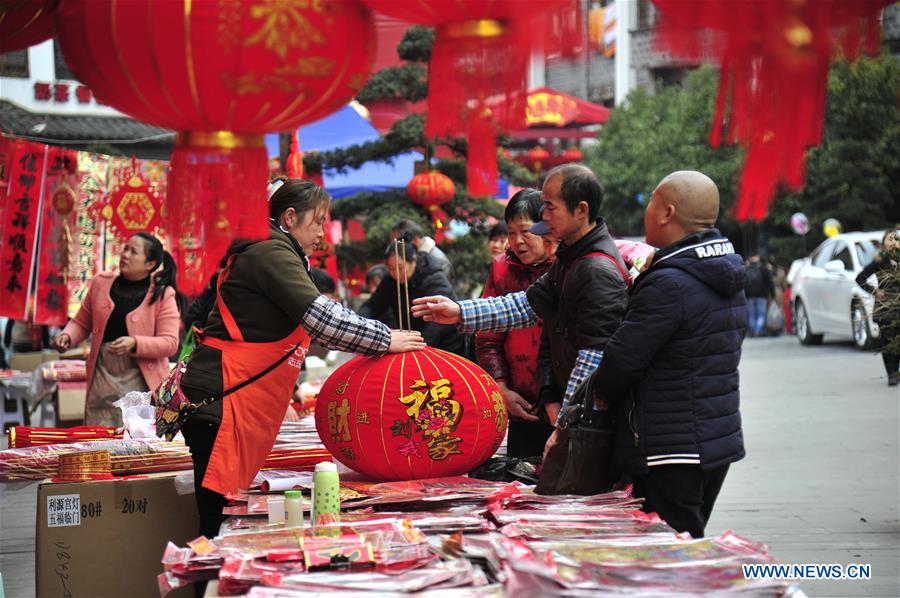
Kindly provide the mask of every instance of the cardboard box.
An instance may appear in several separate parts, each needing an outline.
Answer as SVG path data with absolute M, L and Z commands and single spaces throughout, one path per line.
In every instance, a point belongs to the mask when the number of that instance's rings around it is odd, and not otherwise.
M 24 372 L 31 372 L 40 367 L 43 363 L 60 359 L 59 353 L 55 351 L 46 350 L 44 351 L 26 352 L 14 353 L 10 356 L 10 362 L 9 364 L 12 369 Z
M 83 420 L 85 407 L 87 382 L 59 382 L 57 388 L 57 414 L 59 422 L 66 422 L 75 420 L 79 421 Z
M 182 546 L 198 535 L 199 525 L 194 494 L 180 496 L 176 493 L 173 473 L 132 480 L 42 484 L 38 489 L 36 555 L 37 597 L 130 597 L 158 598 L 157 576 L 162 572 L 161 560 L 165 546 L 170 541 Z M 189 598 L 194 591 L 191 585 L 169 595 L 170 597 Z

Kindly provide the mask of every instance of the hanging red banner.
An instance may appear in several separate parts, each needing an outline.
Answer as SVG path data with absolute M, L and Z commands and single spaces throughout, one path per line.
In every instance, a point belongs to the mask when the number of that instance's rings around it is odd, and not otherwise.
M 79 308 L 87 291 L 88 283 L 101 268 L 102 242 L 102 223 L 89 209 L 92 205 L 97 204 L 106 192 L 107 176 L 109 168 L 109 156 L 84 152 L 77 152 L 77 182 L 76 195 L 77 201 L 74 240 L 74 261 L 70 268 L 68 287 L 69 302 L 68 315 L 73 318 Z
M 47 146 L 22 140 L 15 140 L 7 190 L 7 207 L 4 212 L 3 238 L 0 247 L 0 315 L 23 320 L 28 318 L 26 311 L 30 295 L 33 268 L 36 252 L 37 228 Z
M 68 277 L 70 268 L 74 262 L 73 255 L 74 246 L 72 234 L 76 224 L 77 188 L 77 151 L 51 146 L 48 150 L 42 207 L 41 236 L 36 289 L 34 323 L 61 326 L 68 320 Z

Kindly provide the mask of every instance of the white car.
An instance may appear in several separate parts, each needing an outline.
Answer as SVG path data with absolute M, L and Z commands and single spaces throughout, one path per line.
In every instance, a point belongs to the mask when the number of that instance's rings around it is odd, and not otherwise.
M 874 298 L 857 285 L 855 280 L 859 272 L 869 264 L 880 246 L 885 231 L 842 233 L 826 240 L 801 262 L 792 280 L 791 298 L 797 337 L 803 345 L 821 344 L 824 335 L 851 339 L 858 348 L 863 350 L 871 348 L 879 333 L 877 324 L 872 319 Z

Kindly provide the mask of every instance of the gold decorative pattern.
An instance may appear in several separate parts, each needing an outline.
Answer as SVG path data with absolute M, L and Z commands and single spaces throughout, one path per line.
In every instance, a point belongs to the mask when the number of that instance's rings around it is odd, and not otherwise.
M 263 21 L 257 31 L 244 41 L 244 46 L 252 46 L 262 43 L 266 49 L 274 52 L 282 59 L 286 58 L 288 50 L 298 47 L 306 51 L 311 43 L 322 45 L 326 43 L 326 37 L 312 25 L 304 15 L 302 9 L 312 10 L 321 12 L 321 2 L 302 0 L 297 2 L 276 1 L 250 7 L 250 17 Z

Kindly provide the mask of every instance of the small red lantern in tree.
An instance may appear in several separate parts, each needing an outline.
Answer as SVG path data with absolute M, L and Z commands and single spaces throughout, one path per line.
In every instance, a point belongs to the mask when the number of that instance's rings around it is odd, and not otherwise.
M 504 400 L 495 381 L 476 365 L 454 354 L 431 348 L 420 351 L 376 357 L 357 357 L 337 369 L 324 384 L 317 398 L 315 418 L 317 430 L 322 441 L 331 453 L 344 464 L 374 480 L 383 481 L 421 479 L 465 474 L 479 466 L 492 456 L 503 440 L 507 426 L 507 413 Z
M 28 48 L 52 37 L 56 24 L 58 0 L 7 0 L 0 2 L 0 53 L 11 52 Z
M 431 215 L 435 230 L 435 240 L 441 243 L 447 224 L 447 214 L 439 207 L 452 200 L 455 195 L 455 187 L 453 181 L 445 175 L 437 171 L 428 171 L 414 176 L 406 187 L 407 193 L 413 203 L 427 208 Z
M 533 147 L 526 152 L 524 162 L 527 168 L 533 172 L 538 173 L 542 172 L 546 166 L 551 156 L 547 150 L 540 146 Z
M 576 147 L 573 147 L 566 150 L 561 156 L 562 160 L 565 162 L 578 162 L 582 160 L 583 156 L 581 150 Z
M 374 26 L 369 11 L 357 0 L 283 0 L 257 3 L 234 0 L 131 0 L 127 2 L 62 0 L 58 35 L 67 63 L 100 101 L 143 121 L 179 131 L 170 165 L 164 226 L 173 242 L 185 292 L 194 295 L 203 288 L 233 238 L 262 238 L 268 230 L 265 184 L 268 179 L 267 157 L 262 135 L 270 131 L 287 130 L 328 115 L 354 97 L 368 77 L 374 53 Z

